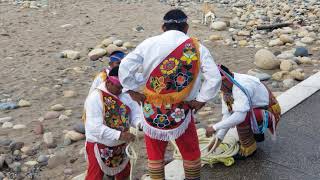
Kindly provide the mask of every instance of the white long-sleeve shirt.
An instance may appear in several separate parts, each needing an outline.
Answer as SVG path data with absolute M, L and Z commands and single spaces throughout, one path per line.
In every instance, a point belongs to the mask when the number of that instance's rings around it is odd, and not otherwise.
M 101 91 L 107 92 L 111 95 L 107 90 L 105 86 L 105 82 L 101 83 L 93 92 L 89 94 L 86 100 L 85 105 L 86 119 L 85 126 L 86 136 L 86 140 L 90 142 L 96 142 L 110 146 L 115 146 L 124 142 L 119 141 L 121 131 L 116 130 L 104 125 L 103 120 L 104 122 L 104 110 Z M 129 117 L 130 124 L 136 127 L 139 122 L 143 120 L 143 113 L 141 108 L 138 103 L 132 100 L 130 96 L 126 93 L 122 93 L 119 98 L 122 102 L 130 108 L 130 112 Z
M 145 85 L 152 71 L 173 51 L 181 44 L 189 38 L 187 35 L 182 32 L 174 30 L 170 30 L 165 32 L 160 35 L 152 37 L 147 39 L 137 46 L 135 50 L 127 55 L 122 61 L 120 65 L 119 74 L 119 78 L 121 83 L 126 90 L 133 90 L 137 91 L 141 85 Z M 221 82 L 221 77 L 217 67 L 208 49 L 202 45 L 200 45 L 200 73 L 196 80 L 192 90 L 186 100 L 187 101 L 195 99 L 200 102 L 206 102 L 215 97 L 220 88 Z M 138 81 L 135 75 L 141 66 L 143 70 L 142 75 L 143 77 L 143 81 Z M 205 80 L 201 83 L 201 77 Z
M 232 90 L 232 94 L 234 101 L 232 105 L 232 113 L 229 112 L 226 103 L 222 97 L 222 111 L 223 117 L 221 121 L 213 125 L 213 127 L 217 132 L 217 136 L 219 139 L 223 139 L 228 130 L 232 127 L 236 126 L 244 121 L 247 114 L 250 110 L 250 107 L 248 98 L 242 90 L 235 85 L 233 85 Z M 234 73 L 234 78 L 241 86 L 247 90 L 252 100 L 253 108 L 267 106 L 269 103 L 269 95 L 268 91 L 264 85 L 260 81 L 260 80 L 252 76 L 246 75 L 244 74 Z

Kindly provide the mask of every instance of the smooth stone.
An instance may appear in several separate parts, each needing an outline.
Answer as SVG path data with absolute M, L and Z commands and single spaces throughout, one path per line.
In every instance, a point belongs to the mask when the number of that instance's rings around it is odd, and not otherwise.
M 59 117 L 60 122 L 61 121 L 64 121 L 69 119 L 69 117 L 63 114 L 62 113 Z
M 278 59 L 291 59 L 295 56 L 294 55 L 293 53 L 284 53 L 286 52 L 282 53 L 278 55 L 277 56 Z
M 285 27 L 281 29 L 280 28 L 280 33 L 285 34 L 289 34 L 293 33 L 293 29 L 290 27 Z
M 296 43 L 295 41 L 295 46 L 304 47 L 308 46 L 306 44 L 301 42 L 302 41 L 297 41 Z
M 282 81 L 284 79 L 288 79 L 285 77 L 288 77 L 289 73 L 288 71 L 279 71 L 281 72 L 277 72 L 272 75 L 272 79 L 276 80 L 277 81 Z
M 54 138 L 52 132 L 46 132 L 48 133 L 44 133 L 43 138 L 44 141 L 47 145 L 54 144 Z
M 280 87 L 279 82 L 275 81 L 273 81 L 271 85 L 273 88 L 279 88 Z
M 9 146 L 13 141 L 9 139 L 2 139 L 1 137 L 0 142 L 0 146 Z
M 85 138 L 85 135 L 81 133 L 79 133 L 75 131 L 68 131 L 65 136 L 66 137 L 70 138 L 72 141 L 77 141 L 81 140 Z
M 290 36 L 286 34 L 281 34 L 283 35 L 279 35 L 281 36 L 279 37 L 282 42 L 285 43 L 293 43 L 294 41 L 294 39 Z
M 24 147 L 24 142 L 12 142 L 9 146 L 11 150 L 11 151 L 20 150 Z
M 94 61 L 99 59 L 103 57 L 107 52 L 105 49 L 101 48 L 96 48 L 92 50 L 91 50 L 88 55 L 90 59 L 90 60 Z
M 18 106 L 21 107 L 30 107 L 31 105 L 31 103 L 25 100 L 21 99 L 18 103 Z
M 249 75 L 257 77 L 260 81 L 265 81 L 270 79 L 271 77 L 272 76 L 266 73 L 264 73 L 257 69 L 251 69 L 246 73 Z
M 36 161 L 30 161 L 23 163 L 27 166 L 34 166 L 38 164 L 38 162 Z
M 72 114 L 72 110 L 65 110 L 64 113 L 64 115 L 69 116 L 73 115 Z
M 312 44 L 314 42 L 314 38 L 309 37 L 305 37 L 301 39 L 301 42 L 307 44 Z
M 313 64 L 312 60 L 308 57 L 302 57 L 298 59 L 301 64 Z
M 65 169 L 64 172 L 65 175 L 72 175 L 73 171 L 72 169 Z
M 111 44 L 107 46 L 106 50 L 108 55 L 110 55 L 115 51 L 124 51 L 123 48 L 119 47 L 114 44 Z
M 221 40 L 224 38 L 222 36 L 217 34 L 214 34 L 210 36 L 209 39 L 211 41 L 216 41 Z
M 113 40 L 108 38 L 106 40 L 105 38 L 102 42 L 102 44 L 106 47 L 114 42 L 113 41 Z
M 6 122 L 2 124 L 2 128 L 12 128 L 13 127 L 13 123 L 9 122 Z
M 72 140 L 68 137 L 64 137 L 64 140 L 63 145 L 67 146 L 71 144 L 72 144 Z
M 26 125 L 20 124 L 16 124 L 18 125 L 14 125 L 13 128 L 14 129 L 18 130 L 21 129 L 25 129 L 26 127 Z
M 292 79 L 287 79 L 283 80 L 283 87 L 288 88 L 290 88 L 294 86 L 295 81 Z
M 124 42 L 122 46 L 128 49 L 135 48 L 135 45 L 133 43 L 129 42 Z
M 26 153 L 30 151 L 33 149 L 29 146 L 25 146 L 21 148 L 21 152 L 25 154 L 28 154 Z
M 60 26 L 62 28 L 72 28 L 74 26 L 71 24 L 65 24 Z
M 50 159 L 49 158 L 47 155 L 41 155 L 37 158 L 37 162 L 41 163 L 45 163 L 46 162 Z
M 12 102 L 2 102 L 4 103 L 0 103 L 0 110 L 10 110 L 18 108 L 18 105 L 16 103 Z
M 290 72 L 290 75 L 296 80 L 297 80 L 301 81 L 305 79 L 305 73 L 295 70 L 294 70 Z
M 21 155 L 21 151 L 19 150 L 14 150 L 13 153 L 14 156 L 20 156 Z
M 243 47 L 248 45 L 248 42 L 245 40 L 241 40 L 238 42 L 239 46 Z
M 271 40 L 268 45 L 271 47 L 276 46 L 280 46 L 284 44 L 284 42 L 282 42 L 278 37 L 277 39 Z
M 12 121 L 14 119 L 11 117 L 2 117 L 4 118 L 0 118 L 0 123 L 2 124 L 3 123 Z
M 85 134 L 85 128 L 83 123 L 82 122 L 78 122 L 78 123 L 74 125 L 73 130 L 79 133 L 84 134 Z
M 113 44 L 119 47 L 121 47 L 123 45 L 123 41 L 121 40 L 117 40 L 113 41 Z
M 290 60 L 283 60 L 282 62 L 281 60 L 280 69 L 283 71 L 290 71 L 294 69 L 294 62 Z
M 55 111 L 50 111 L 46 113 L 44 117 L 44 120 L 48 120 L 58 118 L 60 115 L 60 113 Z
M 276 58 L 274 54 L 268 50 L 264 49 L 259 49 L 261 50 L 257 51 L 254 58 L 255 58 L 254 63 L 258 68 L 269 70 L 278 68 L 280 64 L 280 61 Z
M 38 122 L 34 128 L 34 131 L 36 135 L 40 135 L 44 133 L 44 128 L 42 123 L 40 121 L 39 124 Z
M 69 98 L 76 97 L 77 95 L 78 94 L 74 91 L 70 90 L 65 90 L 67 91 L 63 91 L 63 93 L 64 97 Z
M 210 29 L 219 30 L 217 31 L 222 31 L 226 29 L 227 28 L 227 24 L 225 22 L 221 21 L 216 21 L 218 22 L 213 22 L 210 27 L 212 28 Z
M 50 107 L 50 109 L 54 111 L 60 111 L 65 110 L 65 107 L 61 104 L 57 104 Z
M 251 32 L 249 31 L 240 31 L 236 34 L 239 36 L 250 36 Z
M 64 57 L 68 58 L 73 60 L 81 58 L 80 57 L 80 52 L 72 50 L 66 50 L 62 52 L 64 55 Z
M 294 53 L 295 56 L 298 57 L 308 57 L 309 55 L 308 49 L 304 47 L 297 47 Z

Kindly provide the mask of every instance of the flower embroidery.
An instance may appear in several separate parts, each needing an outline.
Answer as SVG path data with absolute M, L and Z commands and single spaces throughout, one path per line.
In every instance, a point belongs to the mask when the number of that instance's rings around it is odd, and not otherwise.
M 175 119 L 176 122 L 180 122 L 181 120 L 185 118 L 185 114 L 184 109 L 176 108 L 174 113 L 171 114 L 171 117 Z
M 150 85 L 152 89 L 153 88 L 156 92 L 157 93 L 159 94 L 162 90 L 166 88 L 166 84 L 164 82 L 164 77 L 151 77 L 151 81 Z
M 115 106 L 116 102 L 111 98 L 113 97 L 108 97 L 107 99 L 105 96 L 105 105 L 107 108 L 108 109 L 115 109 Z
M 179 60 L 175 58 L 170 58 L 166 60 L 161 64 L 160 69 L 162 73 L 168 75 L 173 74 L 176 70 L 178 66 L 179 62 Z
M 100 150 L 101 158 L 108 159 L 108 158 L 113 156 L 113 150 L 108 148 L 105 148 Z
M 182 61 L 186 61 L 187 64 L 189 64 L 193 61 L 198 60 L 198 58 L 196 54 L 196 49 L 189 43 L 187 44 L 186 44 L 184 49 L 183 50 L 183 56 L 179 59 Z
M 152 109 L 152 105 L 150 104 L 145 104 L 143 109 L 144 111 L 144 115 L 147 119 L 148 118 L 152 115 L 154 114 L 154 110 Z
M 189 76 L 185 74 L 180 72 L 180 73 L 177 74 L 174 79 L 175 82 L 175 86 L 178 88 L 182 88 L 188 85 L 189 81 Z
M 158 115 L 154 118 L 153 122 L 160 128 L 163 128 L 171 124 L 170 123 L 170 122 L 167 116 L 168 115 L 162 114 L 156 114 Z
M 112 167 L 118 167 L 121 163 L 123 159 L 122 156 L 115 156 L 111 159 L 111 163 Z

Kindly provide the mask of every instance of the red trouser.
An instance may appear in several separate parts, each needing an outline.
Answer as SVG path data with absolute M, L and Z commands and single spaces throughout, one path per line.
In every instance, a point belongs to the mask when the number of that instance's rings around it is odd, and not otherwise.
M 94 144 L 96 143 L 86 142 L 86 149 L 88 162 L 88 166 L 86 180 L 102 180 L 104 175 L 104 174 L 99 165 L 96 158 L 94 151 Z M 118 180 L 123 180 L 129 177 L 130 175 L 130 164 L 129 162 L 125 169 L 121 172 L 119 174 L 115 175 L 115 179 Z M 99 144 L 98 145 L 99 147 Z
M 184 161 L 185 175 L 187 179 L 193 179 L 200 178 L 200 172 L 201 164 L 200 157 L 201 153 L 200 152 L 198 138 L 195 125 L 193 119 L 189 125 L 185 132 L 180 137 L 175 140 Z M 164 166 L 163 161 L 166 148 L 168 141 L 161 141 L 150 137 L 145 134 L 145 140 L 147 151 L 149 163 L 148 162 L 150 176 L 155 179 L 159 179 L 164 178 Z

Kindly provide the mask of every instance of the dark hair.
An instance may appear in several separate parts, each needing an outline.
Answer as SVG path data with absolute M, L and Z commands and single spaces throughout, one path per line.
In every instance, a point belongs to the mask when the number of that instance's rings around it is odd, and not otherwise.
M 187 19 L 187 16 L 182 10 L 178 9 L 174 9 L 169 11 L 168 11 L 163 18 L 164 21 L 174 20 L 179 21 L 186 19 Z M 167 31 L 168 30 L 177 30 L 183 32 L 186 26 L 188 25 L 187 22 L 180 22 L 176 23 L 174 22 L 166 23 L 165 21 L 164 25 Z
M 233 76 L 233 73 L 229 70 L 230 69 L 225 66 L 221 64 L 220 67 L 223 71 L 232 76 Z M 220 71 L 221 76 L 223 76 L 223 75 Z
M 112 68 L 109 73 L 108 75 L 111 76 L 118 76 L 119 67 L 118 66 L 113 68 Z

